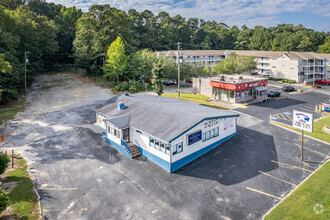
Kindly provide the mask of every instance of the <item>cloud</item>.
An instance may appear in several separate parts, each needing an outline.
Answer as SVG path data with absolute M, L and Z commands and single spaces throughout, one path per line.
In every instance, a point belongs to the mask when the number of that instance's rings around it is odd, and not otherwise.
M 180 15 L 187 18 L 195 17 L 206 20 L 214 20 L 219 22 L 223 22 L 231 26 L 235 25 L 240 26 L 244 24 L 250 27 L 254 27 L 255 25 L 272 26 L 283 22 L 281 19 L 281 13 L 287 13 L 292 14 L 293 17 L 296 12 L 306 13 L 306 16 L 311 16 L 316 15 L 325 19 L 329 19 L 330 15 L 329 9 L 330 7 L 330 1 L 326 0 L 242 0 L 164 0 L 55 0 L 47 0 L 48 2 L 52 2 L 70 7 L 75 6 L 82 9 L 83 11 L 87 11 L 91 5 L 98 4 L 108 4 L 119 9 L 127 11 L 133 9 L 140 11 L 149 10 L 156 14 L 157 14 L 161 11 L 167 11 L 171 16 Z M 315 21 L 315 27 L 319 24 Z

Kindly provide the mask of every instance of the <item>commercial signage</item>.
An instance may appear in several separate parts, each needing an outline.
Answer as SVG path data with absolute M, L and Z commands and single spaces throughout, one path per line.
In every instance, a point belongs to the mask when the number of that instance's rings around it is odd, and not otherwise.
M 202 138 L 202 131 L 200 130 L 196 132 L 189 135 L 188 136 L 188 145 L 191 145 L 201 140 Z
M 269 83 L 268 82 L 267 80 L 258 80 L 260 81 L 248 82 L 244 83 L 240 83 L 236 82 L 237 83 L 233 83 L 227 82 L 229 83 L 223 82 L 221 82 L 211 81 L 210 84 L 212 87 L 217 88 L 229 90 L 234 91 L 238 91 L 242 90 L 249 89 L 260 86 L 265 86 Z
M 206 120 L 204 123 L 204 129 L 211 127 L 215 125 L 218 125 L 219 124 L 219 120 L 218 122 L 219 119 L 213 119 L 211 120 Z
M 293 113 L 293 127 L 304 131 L 313 132 L 313 114 L 303 112 L 294 110 Z
M 323 103 L 322 106 L 322 111 L 326 112 L 330 112 L 330 104 Z

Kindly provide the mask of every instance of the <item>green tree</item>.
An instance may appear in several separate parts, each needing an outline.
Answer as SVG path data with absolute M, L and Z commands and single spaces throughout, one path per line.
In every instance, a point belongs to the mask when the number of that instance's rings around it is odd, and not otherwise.
M 113 42 L 111 44 L 108 49 L 107 54 L 107 59 L 105 65 L 105 67 L 103 68 L 105 76 L 109 79 L 113 80 L 116 79 L 119 81 L 119 77 L 124 74 L 125 70 L 127 70 L 128 60 L 129 62 L 129 57 L 125 55 L 125 46 L 123 42 L 120 37 L 116 37 L 118 38 Z
M 299 45 L 297 47 L 298 51 L 313 51 L 313 43 L 312 43 L 310 38 L 307 36 L 303 36 L 301 39 L 301 41 Z
M 140 79 L 144 81 L 145 82 L 149 82 L 149 81 L 152 77 L 152 73 L 153 65 L 158 59 L 157 54 L 147 49 L 145 49 L 136 52 L 132 54 L 129 63 L 129 71 L 131 74 L 131 79 L 140 80 Z
M 239 56 L 235 53 L 231 53 L 228 58 L 227 58 L 214 66 L 213 71 L 216 74 L 240 74 L 245 72 L 249 72 L 255 69 L 256 67 L 256 62 L 255 62 L 253 57 L 251 56 Z
M 59 31 L 56 39 L 59 45 L 59 49 L 58 53 L 60 58 L 55 59 L 57 62 L 66 63 L 72 63 L 73 61 L 71 57 L 70 56 L 72 55 L 73 41 L 75 39 L 76 25 L 77 20 L 82 16 L 82 12 L 79 8 L 78 10 L 74 7 L 69 8 L 63 7 L 62 8 L 57 17 L 55 20 L 55 22 L 59 29 Z
M 321 53 L 330 53 L 330 36 L 327 36 L 325 40 L 324 44 L 320 45 L 318 49 L 318 52 Z
M 162 82 L 162 81 L 164 78 L 164 71 L 163 69 L 164 67 L 161 59 L 158 59 L 156 63 L 153 64 L 152 75 L 152 83 L 153 91 L 159 96 L 163 94 L 164 86 Z

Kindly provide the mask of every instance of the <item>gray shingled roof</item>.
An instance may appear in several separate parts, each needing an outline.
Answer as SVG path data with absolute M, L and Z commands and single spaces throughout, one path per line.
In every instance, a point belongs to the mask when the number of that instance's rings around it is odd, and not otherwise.
M 107 121 L 111 123 L 119 128 L 125 128 L 129 127 L 130 121 L 131 116 L 129 115 L 121 115 L 123 116 L 114 117 L 108 118 L 110 119 L 106 119 L 103 121 Z
M 218 55 L 222 55 L 224 56 L 226 52 L 234 52 L 240 55 L 246 56 L 263 57 L 276 58 L 282 55 L 282 54 L 286 54 L 289 58 L 294 59 L 330 59 L 330 54 L 322 53 L 310 52 L 282 51 L 265 51 L 245 50 L 181 50 L 182 53 L 187 56 L 203 56 Z M 177 56 L 178 53 L 177 50 L 170 50 L 168 51 L 158 51 L 157 54 L 162 55 L 166 57 L 172 57 Z
M 171 98 L 152 96 L 154 95 L 133 95 L 127 96 L 121 95 L 117 95 L 110 98 L 106 103 L 110 103 L 96 111 L 102 113 L 112 118 L 112 122 L 117 117 L 130 115 L 129 125 L 141 131 L 165 141 L 169 142 L 192 127 L 205 119 L 213 118 L 232 117 L 238 117 L 239 115 L 230 111 L 222 110 L 187 101 Z M 127 117 L 121 117 L 114 122 L 121 125 L 127 123 Z M 117 103 L 123 102 L 126 108 L 122 110 L 117 110 Z M 122 120 L 125 122 L 118 122 Z

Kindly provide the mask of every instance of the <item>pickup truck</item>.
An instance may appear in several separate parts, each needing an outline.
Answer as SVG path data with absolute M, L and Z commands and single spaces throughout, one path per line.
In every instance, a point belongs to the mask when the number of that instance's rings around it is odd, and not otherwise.
M 328 84 L 330 84 L 330 80 L 321 79 L 323 80 L 318 80 L 314 81 L 318 84 L 330 85 Z

